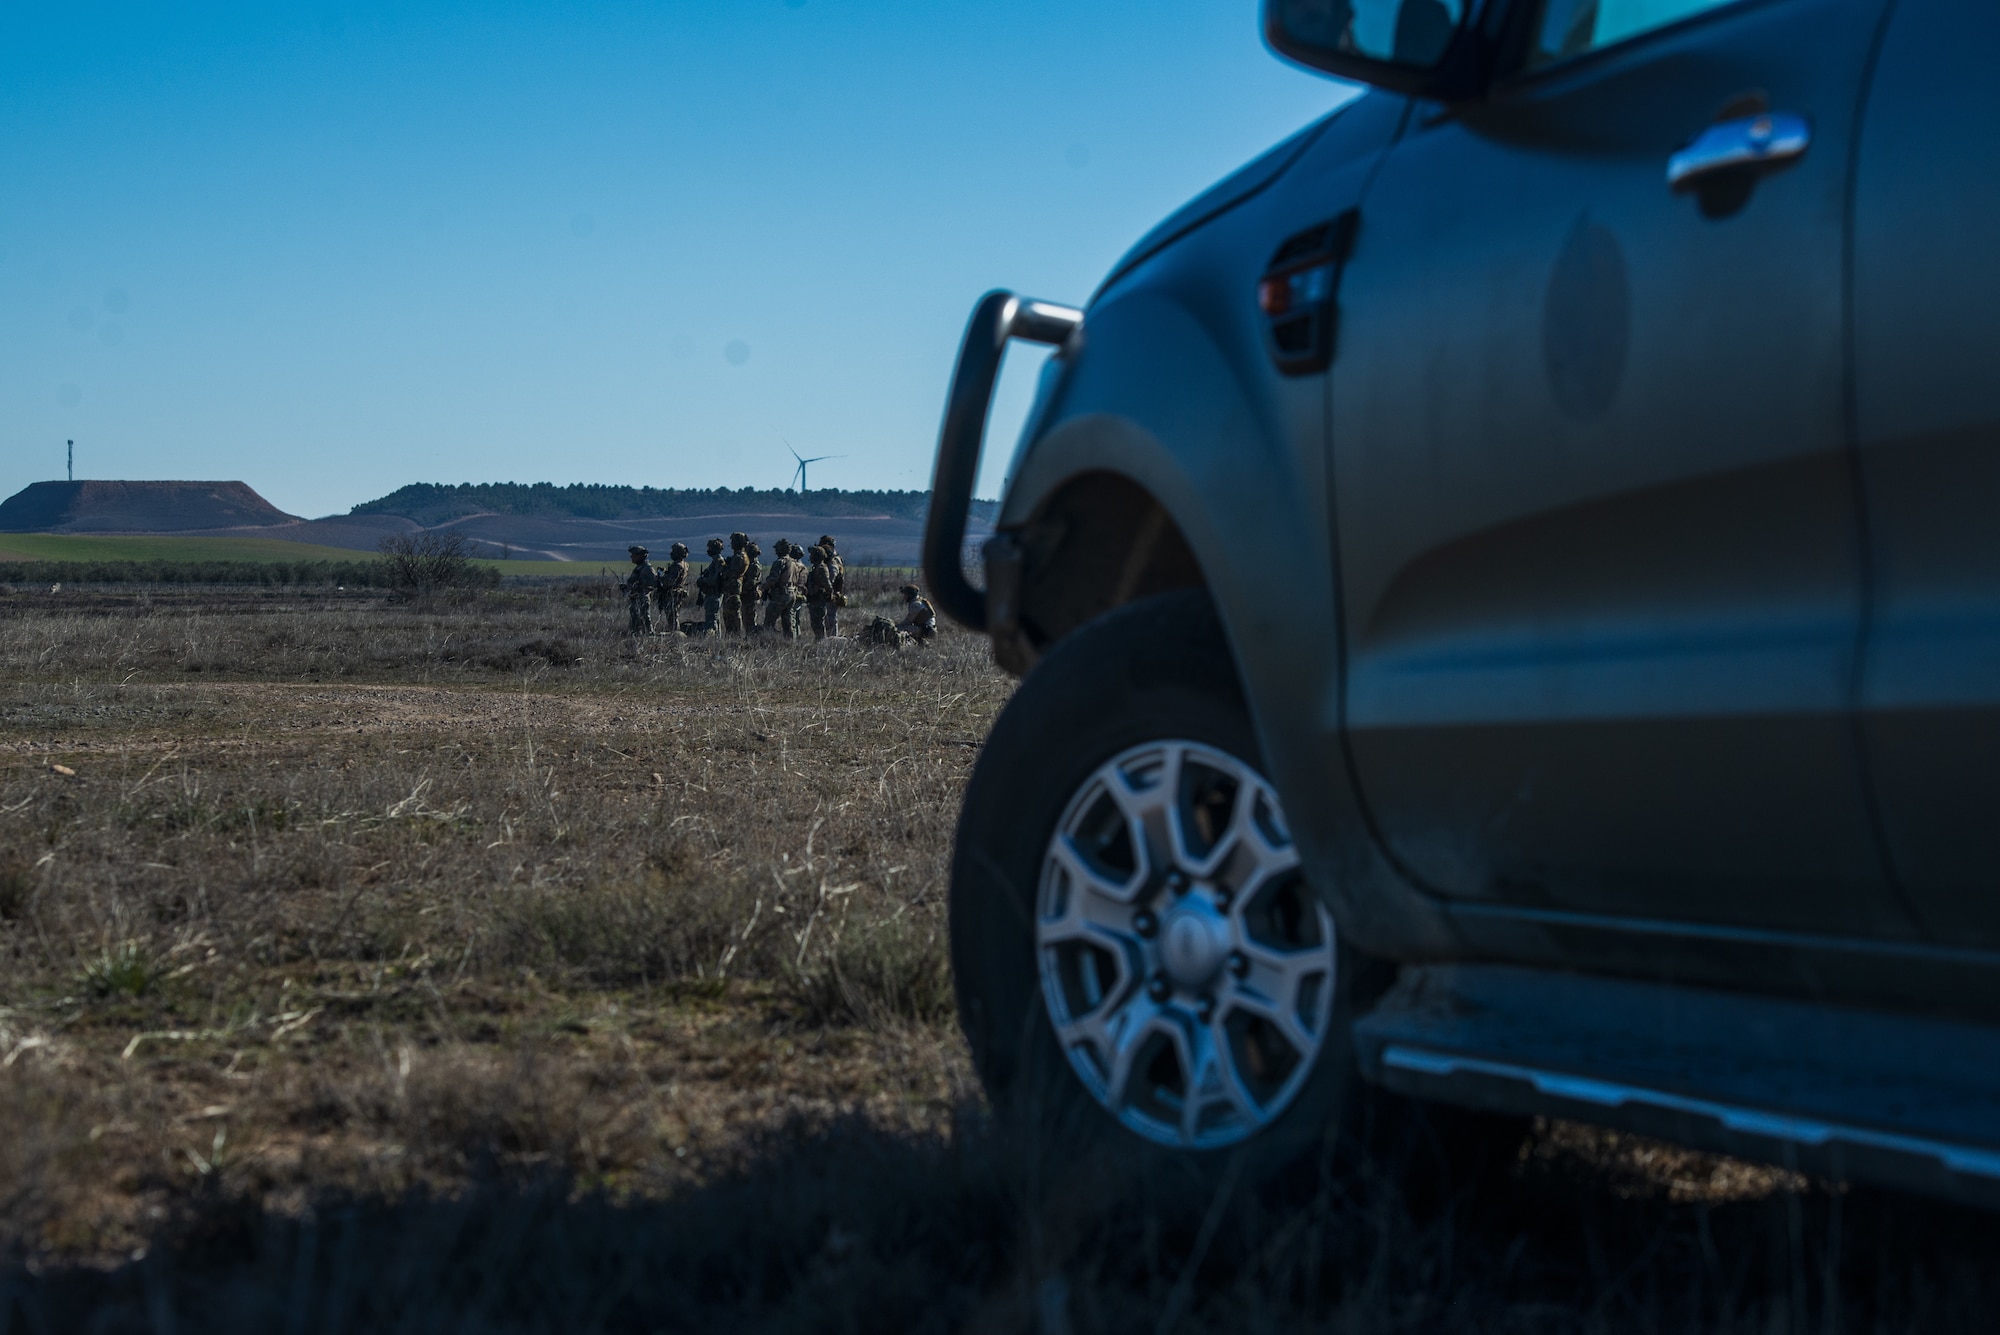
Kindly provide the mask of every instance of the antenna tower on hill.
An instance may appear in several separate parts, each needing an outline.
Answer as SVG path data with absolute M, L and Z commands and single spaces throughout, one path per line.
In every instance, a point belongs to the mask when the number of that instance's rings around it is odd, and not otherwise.
M 69 482 L 74 482 L 74 442 L 71 438 L 67 443 L 67 469 Z

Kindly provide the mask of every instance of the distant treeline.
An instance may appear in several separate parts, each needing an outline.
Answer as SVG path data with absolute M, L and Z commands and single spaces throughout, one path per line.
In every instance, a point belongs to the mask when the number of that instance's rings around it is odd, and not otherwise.
M 352 507 L 352 514 L 382 514 L 406 517 L 428 526 L 479 513 L 530 516 L 543 515 L 608 520 L 735 513 L 799 514 L 819 517 L 884 515 L 896 518 L 922 519 L 928 509 L 929 491 L 815 489 L 804 493 L 783 489 L 732 488 L 687 489 L 578 484 L 559 486 L 549 483 L 409 484 L 383 497 Z M 974 501 L 973 516 L 990 523 L 997 509 L 997 501 Z
M 341 585 L 349 587 L 390 587 L 392 574 L 387 563 L 376 558 L 351 561 L 181 561 L 165 560 L 0 562 L 0 584 L 86 584 L 119 583 L 276 585 L 292 586 Z

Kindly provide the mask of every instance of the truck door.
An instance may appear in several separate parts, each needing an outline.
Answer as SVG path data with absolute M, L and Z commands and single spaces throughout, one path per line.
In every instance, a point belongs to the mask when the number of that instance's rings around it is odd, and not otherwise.
M 1410 875 L 1443 896 L 1496 907 L 1863 935 L 1908 935 L 1870 829 L 1852 713 L 1861 631 L 1861 556 L 1843 393 L 1843 244 L 1852 124 L 1882 0 L 1541 1 L 1525 66 L 1477 104 L 1418 111 L 1372 187 L 1343 281 L 1330 413 L 1346 643 L 1344 702 L 1349 754 L 1377 834 Z M 1669 185 L 1670 166 L 1706 168 Z
M 2000 40 L 2000 9 L 1989 0 L 1902 0 L 1885 32 L 1856 161 L 1854 256 L 1856 428 L 1871 539 L 1872 617 L 1862 696 L 1863 734 L 1892 865 L 1924 925 L 1954 945 L 2000 946 L 2000 367 L 2000 104 L 1995 101 L 1990 56 Z

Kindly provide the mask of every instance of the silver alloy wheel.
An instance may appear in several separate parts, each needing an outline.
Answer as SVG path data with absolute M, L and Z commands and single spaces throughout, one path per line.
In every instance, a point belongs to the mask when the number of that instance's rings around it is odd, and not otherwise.
M 1045 1003 L 1058 1040 L 1091 1095 L 1130 1129 L 1160 1144 L 1191 1149 L 1221 1148 L 1247 1139 L 1284 1112 L 1308 1077 L 1324 1044 L 1334 992 L 1335 936 L 1331 916 L 1306 884 L 1275 791 L 1256 770 L 1222 750 L 1187 740 L 1165 740 L 1134 747 L 1098 767 L 1073 794 L 1046 847 L 1037 901 L 1036 938 Z

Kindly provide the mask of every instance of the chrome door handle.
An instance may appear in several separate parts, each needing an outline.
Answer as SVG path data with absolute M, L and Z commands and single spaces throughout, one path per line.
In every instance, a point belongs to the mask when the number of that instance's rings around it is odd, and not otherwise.
M 1772 112 L 1717 122 L 1669 158 L 1666 181 L 1675 192 L 1695 188 L 1717 173 L 1795 159 L 1804 154 L 1811 140 L 1811 126 L 1805 117 L 1791 113 Z

